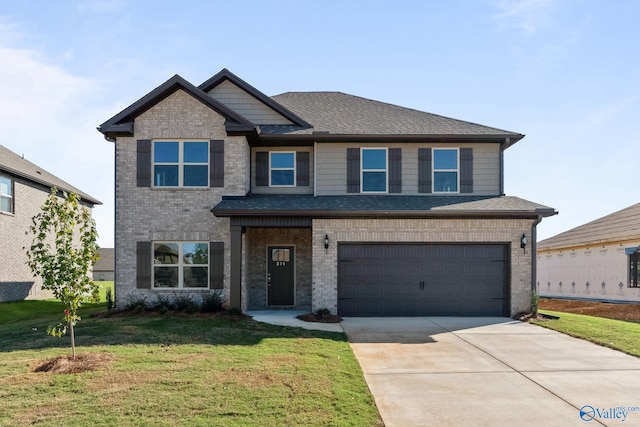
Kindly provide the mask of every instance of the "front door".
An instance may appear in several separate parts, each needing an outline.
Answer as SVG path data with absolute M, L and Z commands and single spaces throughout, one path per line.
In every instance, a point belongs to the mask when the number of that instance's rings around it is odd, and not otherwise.
M 290 306 L 295 304 L 294 297 L 294 246 L 268 246 L 267 296 L 268 305 L 279 306 Z

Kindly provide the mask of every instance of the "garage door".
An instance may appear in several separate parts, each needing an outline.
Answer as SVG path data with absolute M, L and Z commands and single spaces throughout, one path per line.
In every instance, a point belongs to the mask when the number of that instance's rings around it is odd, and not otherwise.
M 507 256 L 507 245 L 498 244 L 338 244 L 338 313 L 343 316 L 508 316 Z

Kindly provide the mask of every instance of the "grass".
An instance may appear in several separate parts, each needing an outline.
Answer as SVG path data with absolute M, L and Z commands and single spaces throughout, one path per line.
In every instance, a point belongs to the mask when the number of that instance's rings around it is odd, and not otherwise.
M 636 322 L 624 321 L 598 317 L 568 313 L 540 310 L 541 313 L 559 316 L 560 318 L 556 320 L 538 321 L 532 321 L 536 324 L 551 329 L 607 347 L 615 349 L 640 358 L 640 323 Z
M 92 313 L 107 311 L 105 304 L 84 306 L 81 315 L 84 319 L 76 326 L 76 342 L 79 353 L 109 353 L 115 360 L 97 371 L 60 375 L 33 372 L 34 367 L 48 359 L 70 353 L 68 336 L 58 339 L 45 334 L 46 326 L 61 319 L 61 303 L 51 300 L 0 304 L 0 426 L 42 425 L 83 426 L 87 425 L 194 426 L 280 426 L 284 425 L 375 426 L 383 425 L 357 363 L 344 334 L 313 331 L 262 324 L 247 318 L 226 316 L 210 317 L 173 317 L 162 315 L 135 317 L 91 317 Z

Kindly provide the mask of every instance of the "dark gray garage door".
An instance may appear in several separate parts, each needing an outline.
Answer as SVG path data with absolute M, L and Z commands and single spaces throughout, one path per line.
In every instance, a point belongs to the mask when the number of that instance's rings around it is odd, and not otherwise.
M 339 244 L 338 249 L 338 313 L 343 316 L 508 316 L 507 270 L 508 266 L 507 245 L 491 244 Z

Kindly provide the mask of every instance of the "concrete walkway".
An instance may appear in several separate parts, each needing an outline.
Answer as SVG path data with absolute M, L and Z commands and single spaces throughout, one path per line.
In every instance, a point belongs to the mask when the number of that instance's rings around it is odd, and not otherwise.
M 289 326 L 298 327 L 311 330 L 319 330 L 331 332 L 338 332 L 342 333 L 343 329 L 339 323 L 330 323 L 308 322 L 297 319 L 297 315 L 309 313 L 308 311 L 288 310 L 252 310 L 244 312 L 247 315 L 252 316 L 254 320 L 265 323 L 282 326 Z
M 505 318 L 478 318 L 424 317 L 420 318 L 347 318 L 342 323 L 386 426 L 536 426 L 623 426 L 640 425 L 640 359 L 536 326 Z

